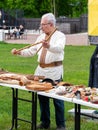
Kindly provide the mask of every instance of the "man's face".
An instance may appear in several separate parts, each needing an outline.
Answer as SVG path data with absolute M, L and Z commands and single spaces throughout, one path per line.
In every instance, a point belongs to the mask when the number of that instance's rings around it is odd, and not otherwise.
M 42 31 L 45 33 L 49 33 L 50 31 L 51 25 L 48 21 L 47 19 L 43 18 L 41 21 L 41 22 L 40 26 Z

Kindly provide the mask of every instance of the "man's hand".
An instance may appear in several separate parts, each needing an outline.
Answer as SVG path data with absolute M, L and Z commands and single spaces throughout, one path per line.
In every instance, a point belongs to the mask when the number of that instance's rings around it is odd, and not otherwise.
M 45 48 L 49 48 L 50 46 L 49 42 L 48 42 L 45 40 L 42 41 L 42 46 Z
M 20 55 L 22 53 L 15 48 L 11 50 L 11 53 L 14 55 Z

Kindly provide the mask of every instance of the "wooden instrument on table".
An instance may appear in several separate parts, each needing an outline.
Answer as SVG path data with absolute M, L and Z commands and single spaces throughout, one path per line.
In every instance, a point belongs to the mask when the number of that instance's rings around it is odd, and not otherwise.
M 38 44 L 42 43 L 42 41 L 35 43 L 32 44 L 19 49 L 16 51 L 18 52 L 25 49 L 30 47 L 33 46 L 37 45 Z M 47 37 L 46 41 L 48 41 L 56 30 L 58 29 L 56 27 L 51 34 Z M 43 47 L 41 46 L 36 53 L 40 52 L 38 51 Z

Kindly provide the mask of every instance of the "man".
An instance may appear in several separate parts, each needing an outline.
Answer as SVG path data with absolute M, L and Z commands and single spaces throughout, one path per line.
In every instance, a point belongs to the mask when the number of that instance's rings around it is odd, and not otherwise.
M 25 57 L 30 56 L 34 56 L 37 52 L 38 56 L 38 66 L 35 72 L 35 75 L 44 76 L 46 77 L 44 78 L 49 78 L 55 81 L 61 81 L 63 76 L 63 67 L 62 62 L 64 58 L 64 49 L 66 40 L 65 35 L 61 32 L 57 30 L 55 26 L 56 22 L 55 16 L 51 13 L 47 13 L 42 16 L 41 21 L 40 27 L 43 32 L 38 38 L 37 37 L 36 43 L 40 43 L 41 41 L 41 44 L 38 44 L 29 48 L 19 51 L 15 49 L 12 50 L 12 54 L 17 54 Z M 39 99 L 40 109 L 41 113 L 41 117 L 40 118 L 41 124 L 38 125 L 37 128 L 42 129 L 48 129 L 50 126 L 50 115 L 49 102 L 49 98 L 44 96 L 38 95 Z M 57 127 L 56 130 L 65 130 L 65 126 L 64 111 L 64 103 L 62 100 L 54 99 L 53 100 L 55 108 L 55 113 L 56 123 Z
M 98 47 L 97 45 L 92 55 L 90 60 L 90 64 L 89 77 L 88 86 L 92 88 L 94 88 L 92 87 L 98 88 Z

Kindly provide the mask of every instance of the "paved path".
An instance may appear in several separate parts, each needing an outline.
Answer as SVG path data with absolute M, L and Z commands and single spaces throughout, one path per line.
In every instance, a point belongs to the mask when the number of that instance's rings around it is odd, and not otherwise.
M 19 39 L 13 39 L 13 38 L 5 40 L 5 42 L 10 43 L 24 44 L 30 44 L 34 43 L 36 39 L 38 36 L 38 34 L 27 34 L 27 36 L 23 38 Z
M 66 45 L 89 45 L 88 38 L 88 34 L 86 33 L 81 33 L 77 34 L 70 34 L 66 35 Z M 10 43 L 25 44 L 30 44 L 34 43 L 39 34 L 27 34 L 27 38 L 25 39 L 11 39 L 5 40 L 5 42 Z
M 69 45 L 80 45 L 78 46 L 85 45 L 89 45 L 88 34 L 86 33 L 78 33 L 76 34 L 72 34 L 66 35 L 66 44 Z

